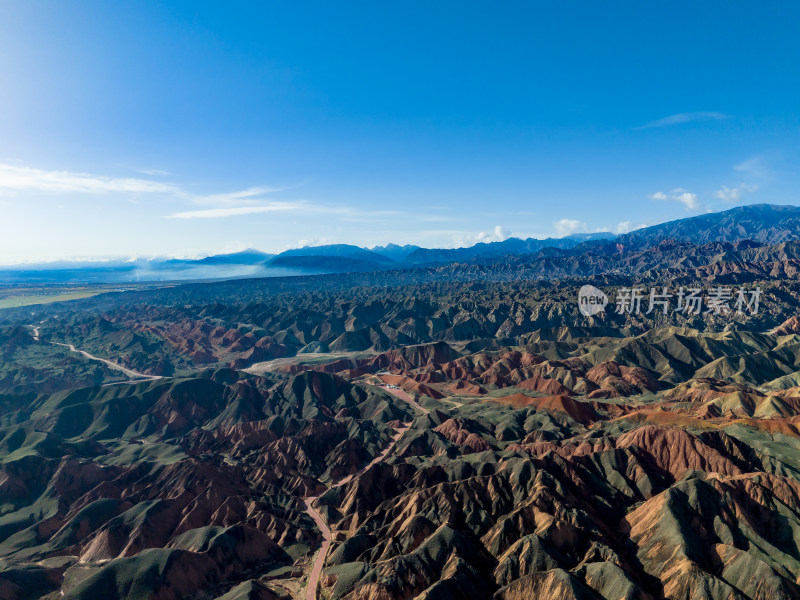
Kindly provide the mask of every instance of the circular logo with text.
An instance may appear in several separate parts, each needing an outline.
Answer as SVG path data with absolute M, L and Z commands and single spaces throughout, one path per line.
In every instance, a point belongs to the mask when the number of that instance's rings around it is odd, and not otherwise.
M 593 316 L 603 311 L 608 302 L 608 298 L 603 291 L 591 285 L 583 285 L 578 292 L 578 299 L 579 309 L 582 314 L 586 316 Z

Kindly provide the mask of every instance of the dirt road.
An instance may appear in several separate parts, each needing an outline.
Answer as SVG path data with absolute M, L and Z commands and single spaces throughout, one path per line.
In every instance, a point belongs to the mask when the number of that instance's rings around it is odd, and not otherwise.
M 306 512 L 315 522 L 322 534 L 323 542 L 313 564 L 305 594 L 305 600 L 316 600 L 318 584 L 331 542 L 332 534 L 326 521 L 312 505 L 320 496 L 305 498 Z M 332 484 L 329 488 L 335 488 L 350 482 L 354 478 L 362 474 L 372 466 L 384 460 L 390 453 L 402 436 L 410 428 L 410 423 L 405 423 L 397 428 L 387 447 L 368 464 L 356 472 Z
M 111 383 L 104 386 L 127 384 L 156 380 L 164 377 L 156 375 L 150 375 L 132 370 L 112 361 L 95 356 L 83 350 L 77 349 L 74 345 L 56 342 L 49 342 L 50 344 L 58 346 L 67 347 L 72 352 L 80 354 L 89 359 L 101 362 L 113 370 L 120 371 L 129 377 L 132 381 Z M 40 326 L 28 325 L 33 331 L 33 339 L 38 342 L 41 341 L 40 334 Z
M 133 383 L 137 382 L 161 379 L 163 376 L 144 374 L 125 367 L 106 359 L 95 356 L 83 350 L 77 349 L 75 345 L 55 342 L 50 342 L 54 345 L 61 346 L 69 348 L 72 352 L 80 354 L 91 360 L 102 362 L 111 369 L 119 371 L 124 373 L 134 381 L 120 383 Z
M 322 534 L 323 541 L 317 555 L 311 571 L 305 593 L 305 600 L 316 600 L 318 584 L 328 551 L 330 546 L 332 535 L 331 531 L 326 522 L 313 506 L 313 504 L 319 496 L 311 497 L 305 499 L 307 513 L 315 522 Z

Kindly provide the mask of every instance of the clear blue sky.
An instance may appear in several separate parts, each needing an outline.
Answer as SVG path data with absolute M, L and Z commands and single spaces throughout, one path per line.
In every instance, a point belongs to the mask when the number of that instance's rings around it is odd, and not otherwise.
M 145 255 L 195 256 L 250 247 L 273 252 L 308 243 L 381 244 L 391 242 L 447 247 L 506 237 L 549 237 L 576 231 L 620 230 L 752 202 L 800 203 L 800 49 L 797 36 L 800 8 L 797 2 L 325 2 L 141 2 L 4 0 L 0 9 L 0 263 L 62 258 Z

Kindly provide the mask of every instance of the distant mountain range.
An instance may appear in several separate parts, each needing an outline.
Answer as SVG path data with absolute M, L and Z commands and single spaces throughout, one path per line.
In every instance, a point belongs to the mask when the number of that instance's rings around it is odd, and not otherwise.
M 401 246 L 394 244 L 365 248 L 344 244 L 302 247 L 273 255 L 253 249 L 195 259 L 182 259 L 93 262 L 63 262 L 0 268 L 0 283 L 120 283 L 138 281 L 199 280 L 357 272 L 414 268 L 459 262 L 493 260 L 498 258 L 539 254 L 543 257 L 583 254 L 606 254 L 619 250 L 638 251 L 657 246 L 668 240 L 698 244 L 752 240 L 756 246 L 780 243 L 800 238 L 800 206 L 757 204 L 663 223 L 618 236 L 608 232 L 573 234 L 562 238 L 528 239 L 510 238 L 503 241 L 477 244 L 470 247 L 450 249 L 433 249 L 410 245 Z
M 512 238 L 499 242 L 479 243 L 471 247 L 451 249 L 431 249 L 419 248 L 406 257 L 406 262 L 417 264 L 443 263 L 470 260 L 476 258 L 489 258 L 507 255 L 514 255 L 533 254 L 546 248 L 553 248 L 564 249 L 573 248 L 585 242 L 614 239 L 615 235 L 609 232 L 587 234 L 575 234 L 560 238 L 537 239 L 533 238 L 524 239 Z
M 743 239 L 749 239 L 762 243 L 779 243 L 800 237 L 800 207 L 787 205 L 758 204 L 738 207 L 723 212 L 713 213 L 672 221 L 640 229 L 618 237 L 617 241 L 628 246 L 646 247 L 656 245 L 666 239 L 704 243 L 715 241 L 724 241 L 731 242 Z
M 415 251 L 420 249 L 420 247 L 415 245 L 404 245 L 402 246 L 390 243 L 385 246 L 376 246 L 370 249 L 373 252 L 379 254 L 396 261 L 401 261 L 403 260 Z
M 209 256 L 198 260 L 190 261 L 184 261 L 185 264 L 212 265 L 251 265 L 260 264 L 274 257 L 276 255 L 266 253 L 252 249 L 234 253 Z

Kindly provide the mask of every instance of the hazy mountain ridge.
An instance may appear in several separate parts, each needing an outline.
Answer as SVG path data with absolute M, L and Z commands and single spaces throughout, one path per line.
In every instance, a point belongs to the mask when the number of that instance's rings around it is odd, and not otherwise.
M 482 261 L 539 254 L 542 258 L 568 255 L 584 254 L 593 256 L 619 253 L 620 247 L 629 251 L 645 250 L 671 240 L 702 245 L 714 242 L 737 242 L 751 239 L 762 247 L 791 241 L 800 238 L 800 208 L 792 206 L 760 204 L 739 207 L 718 213 L 697 216 L 643 228 L 633 232 L 617 236 L 610 233 L 573 234 L 562 238 L 534 239 L 510 238 L 504 241 L 476 244 L 472 247 L 449 249 L 432 249 L 391 244 L 370 249 L 344 244 L 303 247 L 272 255 L 251 249 L 240 252 L 190 260 L 182 259 L 95 263 L 74 263 L 66 262 L 50 265 L 28 265 L 0 269 L 0 281 L 20 283 L 26 281 L 79 281 L 82 274 L 91 281 L 117 281 L 187 279 L 216 279 L 236 277 L 268 277 L 415 268 L 453 263 Z
M 421 264 L 462 261 L 478 258 L 490 258 L 505 255 L 532 254 L 547 248 L 559 248 L 564 249 L 576 247 L 586 242 L 598 240 L 613 239 L 614 235 L 610 233 L 599 233 L 595 234 L 575 234 L 561 238 L 536 239 L 532 238 L 522 239 L 513 237 L 503 241 L 484 243 L 478 243 L 471 247 L 450 249 L 429 249 L 421 248 L 411 253 L 405 260 L 410 263 Z
M 637 246 L 656 244 L 666 239 L 688 240 L 698 244 L 714 241 L 733 241 L 741 239 L 750 239 L 765 244 L 779 243 L 800 237 L 800 207 L 787 205 L 755 204 L 737 207 L 725 211 L 682 219 L 644 228 L 619 236 L 619 243 Z

